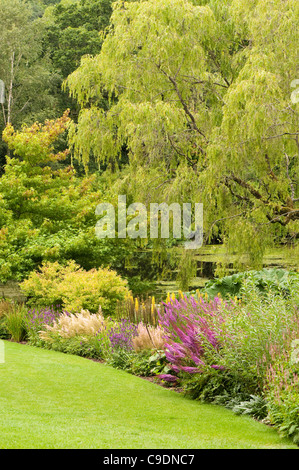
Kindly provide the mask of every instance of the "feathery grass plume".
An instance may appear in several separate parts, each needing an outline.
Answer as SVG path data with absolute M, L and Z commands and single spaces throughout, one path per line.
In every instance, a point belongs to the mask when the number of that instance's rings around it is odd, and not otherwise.
M 156 327 L 148 326 L 140 321 L 137 328 L 137 335 L 133 339 L 133 344 L 134 350 L 138 352 L 142 350 L 149 350 L 153 349 L 162 350 L 165 342 L 164 337 L 164 332 L 162 328 L 158 326 Z
M 53 326 L 46 325 L 46 330 L 40 332 L 40 338 L 47 341 L 51 341 L 51 333 L 55 333 L 64 338 L 69 338 L 81 335 L 94 336 L 104 327 L 105 321 L 101 311 L 97 314 L 92 314 L 86 310 L 81 310 L 81 313 L 71 313 L 65 312 L 60 315 L 58 319 L 53 322 Z

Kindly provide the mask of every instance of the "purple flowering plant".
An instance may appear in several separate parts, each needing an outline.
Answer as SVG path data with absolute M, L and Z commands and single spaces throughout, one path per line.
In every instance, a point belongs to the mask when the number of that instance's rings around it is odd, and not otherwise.
M 125 353 L 133 351 L 133 339 L 138 333 L 138 328 L 136 324 L 131 323 L 129 319 L 125 318 L 116 321 L 108 318 L 105 324 L 102 329 L 97 332 L 96 337 L 101 346 L 104 356 L 108 359 L 121 351 Z
M 220 369 L 224 367 L 220 364 L 211 362 L 216 358 L 225 334 L 224 323 L 224 318 L 222 314 L 222 307 L 229 309 L 231 305 L 216 296 L 213 301 L 205 301 L 201 297 L 198 301 L 195 297 L 184 298 L 164 303 L 163 311 L 159 313 L 159 323 L 165 333 L 165 351 L 166 357 L 170 364 L 172 369 L 175 374 L 186 373 L 191 374 L 204 372 L 207 368 Z M 166 381 L 175 381 L 176 375 L 167 374 L 159 377 Z
M 47 307 L 45 308 L 34 308 L 27 311 L 25 318 L 25 322 L 27 333 L 28 333 L 29 341 L 34 342 L 39 338 L 39 332 L 45 329 L 45 325 L 53 326 L 54 321 L 57 320 L 62 311 L 53 307 Z
M 124 318 L 115 323 L 115 325 L 108 331 L 108 337 L 110 341 L 110 347 L 112 352 L 116 350 L 123 349 L 129 351 L 133 350 L 133 343 L 132 341 L 134 336 L 138 335 L 137 325 L 131 323 L 129 319 Z

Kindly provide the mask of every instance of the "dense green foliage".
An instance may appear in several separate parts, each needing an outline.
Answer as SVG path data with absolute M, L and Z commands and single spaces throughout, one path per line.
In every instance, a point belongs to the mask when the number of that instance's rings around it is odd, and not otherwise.
M 67 155 L 67 151 L 56 151 L 57 143 L 66 130 L 69 120 L 66 112 L 62 117 L 52 121 L 48 121 L 43 125 L 34 124 L 30 127 L 25 127 L 20 131 L 15 131 L 11 125 L 7 127 L 3 137 L 14 154 L 13 158 L 8 157 L 4 175 L 0 178 L 0 226 L 0 245 L 1 249 L 0 264 L 0 280 L 4 282 L 11 279 L 21 280 L 45 261 L 61 261 L 74 260 L 87 270 L 109 265 L 116 267 L 126 275 L 126 261 L 131 253 L 130 240 L 100 240 L 96 238 L 94 229 L 96 222 L 95 208 L 101 202 L 116 199 L 96 174 L 84 177 L 78 177 L 73 167 L 60 165 Z
M 0 78 L 5 84 L 5 100 L 0 117 L 0 131 L 9 122 L 19 128 L 24 122 L 30 126 L 35 120 L 42 121 L 48 118 L 55 118 L 64 112 L 66 108 L 71 108 L 73 118 L 77 115 L 78 110 L 75 102 L 69 98 L 61 88 L 62 81 L 80 64 L 81 56 L 95 54 L 100 51 L 102 42 L 99 32 L 108 25 L 111 12 L 111 0 L 66 1 L 54 0 L 30 0 L 26 2 L 19 0 L 0 0 L 1 9 L 0 22 L 2 51 L 0 62 Z M 2 144 L 0 149 L 1 155 L 1 166 L 4 162 L 6 147 Z
M 53 1 L 32 0 L 28 2 L 1 0 L 1 40 L 3 51 L 0 61 L 0 77 L 5 83 L 5 102 L 2 106 L 0 129 L 8 124 L 3 135 L 1 155 L 3 165 L 0 191 L 1 219 L 0 280 L 22 279 L 45 260 L 62 261 L 73 259 L 86 269 L 110 265 L 126 277 L 140 294 L 148 288 L 142 281 L 155 280 L 163 270 L 165 276 L 178 266 L 178 282 L 185 291 L 194 272 L 193 253 L 180 253 L 178 257 L 171 255 L 171 247 L 178 244 L 177 240 L 110 241 L 96 239 L 94 233 L 96 202 L 108 201 L 116 204 L 118 194 L 125 194 L 131 202 L 204 202 L 204 242 L 220 242 L 226 244 L 228 260 L 219 272 L 230 264 L 230 252 L 238 256 L 234 267 L 240 270 L 260 269 L 265 248 L 276 243 L 296 244 L 298 232 L 298 103 L 291 100 L 292 82 L 296 77 L 296 40 L 297 6 L 294 0 L 284 2 L 256 1 L 249 6 L 243 0 L 213 1 L 170 0 L 118 2 L 107 0 Z M 58 137 L 52 153 L 60 156 L 53 161 L 46 142 L 30 138 L 37 129 L 35 121 L 55 120 L 64 115 L 66 108 L 70 108 L 71 124 Z M 143 253 L 143 249 L 154 249 L 154 258 Z M 83 168 L 90 173 L 84 178 Z M 66 150 L 68 138 L 71 152 Z
M 240 297 L 242 294 L 242 288 L 246 280 L 250 280 L 256 288 L 263 292 L 267 293 L 269 289 L 274 290 L 283 294 L 286 295 L 290 294 L 290 289 L 294 289 L 295 284 L 299 287 L 299 274 L 282 269 L 264 269 L 260 271 L 247 271 L 235 274 L 218 279 L 211 280 L 206 283 L 203 292 L 205 292 L 212 298 L 219 294 L 223 297 L 232 297 L 236 296 Z
M 69 137 L 76 158 L 86 166 L 93 155 L 100 163 L 119 159 L 125 146 L 130 163 L 119 171 L 118 186 L 145 203 L 158 200 L 203 202 L 205 210 L 204 230 L 206 241 L 216 237 L 227 245 L 230 250 L 244 255 L 241 264 L 254 267 L 260 266 L 265 247 L 276 241 L 295 240 L 298 234 L 298 107 L 291 100 L 291 80 L 296 78 L 297 37 L 294 31 L 299 18 L 297 1 L 257 1 L 250 3 L 239 0 L 202 2 L 157 0 L 149 0 L 144 2 L 116 3 L 100 54 L 82 59 L 81 66 L 67 78 L 66 86 L 81 107 L 78 123 L 71 127 Z M 110 100 L 109 109 L 105 109 L 100 103 L 107 94 Z
M 299 255 L 299 133 L 297 56 L 299 8 L 297 0 L 133 0 L 0 0 L 0 136 L 0 282 L 18 281 L 27 301 L 22 305 L 4 299 L 0 301 L 0 338 L 93 359 L 186 393 L 196 400 L 224 405 L 238 415 L 246 415 L 273 425 L 281 434 L 299 444 L 298 397 L 299 273 L 282 269 L 263 269 L 265 249 L 285 244 L 289 254 Z M 186 250 L 182 243 L 192 235 L 175 235 L 176 216 L 167 214 L 173 227 L 167 238 L 154 238 L 150 230 L 140 239 L 140 212 L 160 203 L 193 203 L 203 203 L 203 244 L 222 244 L 226 256 L 201 291 L 190 291 L 190 278 L 198 275 L 200 247 Z M 98 238 L 95 228 L 104 223 L 97 205 L 108 202 L 117 208 L 120 194 L 126 196 L 127 205 L 137 202 L 145 204 L 138 214 L 128 211 L 124 220 L 136 229 L 135 237 L 122 237 L 120 212 L 115 209 L 115 238 Z M 176 282 L 179 290 L 157 305 L 156 296 L 146 297 L 159 277 Z M 195 425 L 193 441 L 189 441 L 188 406 L 177 397 L 182 423 L 170 443 L 183 445 L 182 430 L 188 430 L 188 446 L 199 442 Z M 149 415 L 158 438 L 142 442 L 168 445 L 170 432 L 160 434 L 161 403 Z M 60 395 L 58 367 L 46 394 L 52 403 L 55 389 Z M 76 390 L 71 389 L 66 399 L 84 394 L 72 367 Z M 28 378 L 14 365 L 19 380 L 26 385 L 34 368 L 30 367 Z M 88 431 L 88 446 L 98 445 L 98 440 Z M 245 446 L 264 441 L 247 435 Z M 109 399 L 113 409 L 119 397 L 119 388 Z M 7 430 L 15 411 L 6 408 Z M 167 225 L 162 213 L 156 221 L 159 229 Z M 50 437 L 38 439 L 37 447 L 50 441 Z M 86 401 L 84 395 L 84 411 L 95 404 Z M 71 447 L 86 441 L 70 439 Z M 7 385 L 15 390 L 13 378 Z M 51 357 L 44 351 L 45 364 Z M 63 445 L 66 427 L 62 425 Z
M 53 65 L 61 74 L 61 78 L 65 78 L 80 65 L 81 58 L 85 55 L 94 55 L 100 52 L 102 41 L 99 32 L 103 30 L 108 26 L 111 13 L 111 0 L 80 0 L 80 1 L 67 3 L 61 2 L 46 12 L 44 21 L 45 20 L 47 27 L 47 35 L 45 39 L 45 46 L 50 53 Z

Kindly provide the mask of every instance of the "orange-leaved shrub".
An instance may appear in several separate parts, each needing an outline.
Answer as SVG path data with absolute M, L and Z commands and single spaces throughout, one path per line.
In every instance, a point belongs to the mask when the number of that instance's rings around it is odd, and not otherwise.
M 129 293 L 127 281 L 123 279 L 114 271 L 107 268 L 94 269 L 87 271 L 82 268 L 73 261 L 69 261 L 66 265 L 62 265 L 57 262 L 44 262 L 40 269 L 41 270 L 30 273 L 29 277 L 19 285 L 27 298 L 27 304 L 36 307 L 58 306 L 70 312 L 77 312 L 82 310 L 88 310 L 92 313 L 97 313 L 100 307 L 104 315 L 113 315 L 115 311 L 117 300 L 123 300 Z

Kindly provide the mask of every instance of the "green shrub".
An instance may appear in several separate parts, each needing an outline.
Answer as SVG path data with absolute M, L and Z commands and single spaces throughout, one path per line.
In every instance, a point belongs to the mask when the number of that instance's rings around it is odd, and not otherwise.
M 161 374 L 168 374 L 171 370 L 165 355 L 164 351 L 145 350 L 141 350 L 131 356 L 131 362 L 128 371 L 134 375 L 147 377 L 154 376 Z
M 281 397 L 281 403 L 271 399 L 268 405 L 269 413 L 268 413 L 270 422 L 278 431 L 283 437 L 288 437 L 292 439 L 295 444 L 299 445 L 299 416 L 298 391 L 295 397 L 285 396 Z
M 141 280 L 140 276 L 130 276 L 132 277 L 128 277 L 128 285 L 134 296 L 140 296 L 144 297 L 149 295 L 149 293 L 154 291 L 155 289 L 155 282 L 153 282 L 149 280 Z
M 243 400 L 248 400 L 250 397 L 250 391 L 255 389 L 254 384 L 250 383 L 242 376 L 228 370 L 212 369 L 210 369 L 204 372 L 196 374 L 183 374 L 180 383 L 184 389 L 185 393 L 193 399 L 209 403 L 220 404 L 229 408 Z
M 51 342 L 43 342 L 43 346 L 47 349 L 51 349 L 68 354 L 77 355 L 82 357 L 98 359 L 102 359 L 102 351 L 100 343 L 95 337 L 77 336 L 69 338 L 64 338 L 58 335 L 59 334 L 51 334 Z
M 298 313 L 292 303 L 281 295 L 270 292 L 266 295 L 261 294 L 259 290 L 251 281 L 247 280 L 242 289 L 242 304 L 236 306 L 236 310 L 224 312 L 225 321 L 223 327 L 223 332 L 229 340 L 222 343 L 222 347 L 219 353 L 218 363 L 250 385 L 250 393 L 260 395 L 263 391 L 266 379 L 268 367 L 274 362 L 272 351 L 274 347 L 278 355 L 285 349 L 286 338 L 297 334 L 298 324 Z
M 22 290 L 27 297 L 27 303 L 38 307 L 59 306 L 71 312 L 78 312 L 84 309 L 94 313 L 98 311 L 100 306 L 105 315 L 114 315 L 117 301 L 122 300 L 129 294 L 129 290 L 127 286 L 127 281 L 123 279 L 114 271 L 107 268 L 86 271 L 79 267 L 73 260 L 64 265 L 60 265 L 57 261 L 53 263 L 49 262 L 43 264 L 39 272 L 32 272 L 28 278 L 20 284 Z

